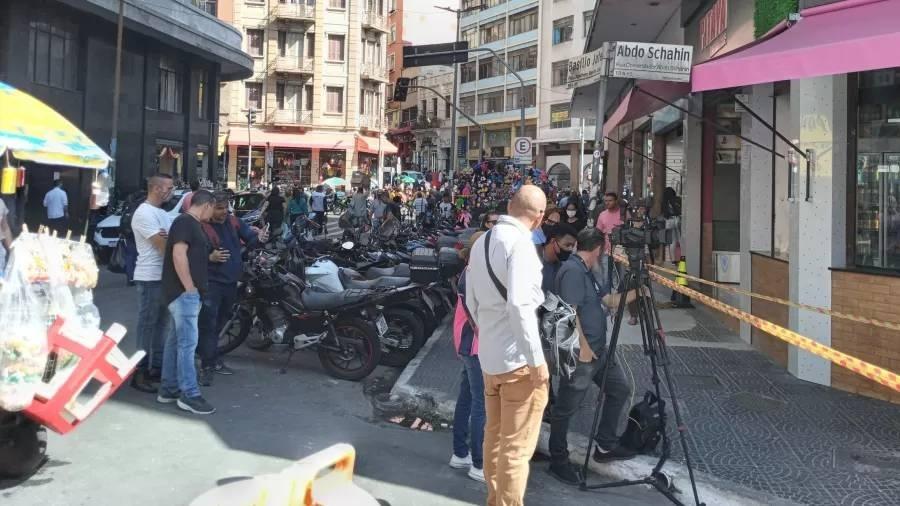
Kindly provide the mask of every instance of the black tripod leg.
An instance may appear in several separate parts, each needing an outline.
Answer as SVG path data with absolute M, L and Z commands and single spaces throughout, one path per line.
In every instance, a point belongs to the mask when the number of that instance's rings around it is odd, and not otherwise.
M 606 354 L 607 356 L 601 371 L 601 380 L 599 384 L 598 402 L 591 427 L 591 431 L 589 435 L 589 443 L 582 469 L 582 480 L 581 487 L 583 490 L 587 489 L 586 481 L 589 463 L 595 442 L 595 436 L 599 428 L 599 422 L 605 403 L 605 397 L 604 393 L 608 374 L 612 358 L 614 357 L 617 346 L 619 333 L 623 320 L 627 297 L 628 289 L 634 276 L 631 272 L 625 274 L 624 283 L 624 289 L 620 297 L 620 302 L 617 308 L 611 337 Z M 610 262 L 615 261 L 610 256 Z
M 668 351 L 662 329 L 661 320 L 653 296 L 652 290 L 649 290 L 649 296 L 650 306 L 657 330 L 655 345 L 660 349 L 660 355 L 663 359 L 661 364 L 663 368 L 667 388 L 670 394 L 672 404 L 672 408 L 675 418 L 680 441 L 685 460 L 685 464 L 688 471 L 690 481 L 693 495 L 697 506 L 701 506 L 689 452 L 686 436 L 686 428 L 683 423 L 676 395 L 675 384 L 669 369 Z M 650 283 L 648 279 L 647 284 L 649 289 Z M 663 438 L 667 438 L 664 432 Z M 657 367 L 654 365 L 654 372 Z

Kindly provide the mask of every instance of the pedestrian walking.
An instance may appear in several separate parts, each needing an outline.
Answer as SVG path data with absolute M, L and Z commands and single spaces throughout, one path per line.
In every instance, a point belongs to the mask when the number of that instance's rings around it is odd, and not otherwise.
M 565 208 L 565 215 L 561 221 L 579 232 L 587 226 L 587 218 L 581 207 L 579 200 L 571 196 L 567 201 Z
M 453 335 L 456 352 L 463 364 L 459 392 L 455 408 L 453 424 L 453 453 L 449 465 L 457 469 L 468 469 L 468 476 L 476 481 L 485 482 L 483 467 L 483 448 L 485 417 L 484 386 L 483 375 L 478 357 L 478 338 L 477 329 L 465 306 L 465 287 L 466 271 L 460 275 L 457 285 L 458 297 L 454 319 Z M 484 233 L 480 231 L 473 234 L 467 247 L 460 250 L 459 257 L 468 264 L 472 245 Z
M 571 377 L 561 375 L 550 417 L 550 433 L 549 448 L 551 456 L 550 473 L 566 484 L 576 485 L 584 481 L 580 470 L 569 461 L 567 434 L 571 418 L 578 411 L 592 381 L 599 386 L 604 361 L 611 360 L 604 388 L 606 398 L 598 430 L 595 436 L 598 446 L 593 456 L 595 461 L 603 462 L 634 457 L 634 452 L 618 444 L 617 428 L 631 394 L 626 378 L 615 360 L 606 353 L 606 325 L 608 314 L 603 306 L 616 307 L 619 301 L 619 297 L 609 296 L 591 272 L 603 253 L 605 240 L 603 234 L 595 229 L 585 229 L 577 235 L 577 252 L 562 264 L 556 277 L 553 292 L 575 309 L 580 338 L 579 354 L 575 370 Z
M 414 200 L 412 204 L 413 209 L 415 213 L 416 224 L 421 226 L 424 222 L 429 208 L 427 200 L 423 196 L 422 192 L 419 192 Z
M 138 347 L 147 353 L 133 375 L 130 383 L 133 388 L 146 393 L 154 393 L 158 389 L 152 384 L 160 378 L 162 366 L 166 325 L 168 321 L 168 316 L 162 296 L 162 275 L 166 243 L 172 220 L 161 206 L 171 198 L 174 185 L 172 177 L 167 174 L 160 173 L 148 178 L 146 199 L 135 209 L 131 217 L 130 225 L 137 254 L 133 277 L 138 293 L 138 317 L 136 334 Z
M 271 191 L 267 198 L 262 210 L 264 221 L 268 226 L 269 238 L 273 240 L 280 236 L 285 214 L 285 200 L 280 194 L 280 189 L 276 186 Z
M 62 189 L 62 180 L 58 179 L 54 183 L 53 188 L 45 194 L 43 201 L 43 205 L 46 209 L 47 217 L 47 226 L 59 236 L 64 236 L 68 227 L 68 200 L 67 193 Z
M 229 195 L 223 191 L 214 194 L 215 200 L 212 217 L 208 223 L 203 223 L 202 227 L 212 250 L 209 256 L 208 277 L 208 290 L 204 296 L 198 322 L 199 339 L 198 350 L 201 361 L 199 380 L 200 386 L 212 386 L 214 374 L 229 375 L 235 374 L 218 355 L 218 340 L 220 332 L 233 315 L 234 306 L 238 296 L 238 282 L 243 271 L 241 252 L 242 242 L 249 249 L 267 241 L 267 232 L 252 228 L 228 211 Z
M 387 209 L 390 204 L 390 202 L 387 191 L 382 190 L 377 190 L 372 206 L 372 231 L 377 232 L 380 227 Z
M 162 281 L 163 303 L 167 305 L 170 316 L 164 349 L 161 380 L 157 401 L 161 403 L 176 403 L 180 409 L 201 415 L 212 414 L 216 410 L 201 396 L 194 359 L 199 339 L 198 321 L 202 305 L 202 299 L 208 292 L 208 268 L 210 252 L 209 243 L 203 230 L 202 224 L 209 221 L 213 214 L 214 196 L 204 189 L 194 193 L 190 209 L 173 221 L 166 245 Z
M 351 199 L 349 211 L 355 227 L 361 227 L 366 221 L 368 214 L 368 199 L 364 192 L 362 187 L 358 187 Z
M 291 199 L 288 206 L 288 211 L 289 221 L 288 226 L 292 226 L 298 217 L 305 216 L 309 213 L 309 199 L 305 192 L 302 188 L 294 188 Z
M 486 416 L 484 451 L 484 469 L 488 492 L 487 506 L 518 506 L 523 504 L 529 469 L 529 461 L 536 447 L 543 412 L 548 400 L 548 369 L 543 355 L 536 312 L 544 297 L 541 288 L 541 262 L 531 240 L 531 232 L 542 224 L 547 198 L 541 189 L 533 185 L 523 185 L 508 203 L 508 215 L 501 216 L 497 224 L 472 246 L 466 290 L 466 305 L 479 331 L 479 359 L 484 373 Z

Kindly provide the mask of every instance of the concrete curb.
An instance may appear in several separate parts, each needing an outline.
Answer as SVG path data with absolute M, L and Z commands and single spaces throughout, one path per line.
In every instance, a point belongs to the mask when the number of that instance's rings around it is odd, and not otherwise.
M 435 330 L 424 346 L 407 365 L 391 390 L 390 397 L 392 401 L 402 401 L 406 404 L 408 409 L 423 414 L 429 414 L 442 420 L 448 421 L 452 420 L 455 407 L 455 401 L 450 400 L 443 402 L 437 402 L 435 392 L 413 386 L 409 383 L 423 361 L 429 354 L 438 341 L 447 331 L 452 324 L 451 316 L 447 316 Z

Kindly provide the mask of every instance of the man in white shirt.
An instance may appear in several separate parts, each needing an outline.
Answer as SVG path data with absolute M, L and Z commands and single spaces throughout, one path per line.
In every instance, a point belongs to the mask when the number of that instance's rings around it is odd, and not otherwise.
M 147 354 L 132 378 L 131 385 L 138 390 L 148 393 L 155 393 L 156 389 L 152 384 L 152 380 L 158 378 L 162 365 L 164 331 L 167 324 L 168 315 L 162 300 L 161 286 L 163 259 L 168 232 L 171 225 L 171 219 L 161 206 L 170 199 L 174 186 L 172 177 L 166 174 L 157 174 L 148 179 L 148 192 L 146 201 L 139 206 L 133 215 L 131 225 L 134 235 L 138 255 L 134 273 L 134 279 L 139 293 L 138 322 L 136 332 L 139 349 L 143 349 Z
M 546 197 L 539 187 L 525 184 L 508 203 L 509 215 L 500 217 L 498 223 L 472 246 L 466 288 L 466 304 L 479 329 L 479 356 L 484 374 L 486 415 L 484 446 L 484 472 L 488 487 L 488 506 L 518 506 L 523 504 L 529 469 L 529 463 L 537 444 L 543 412 L 548 400 L 549 372 L 542 352 L 536 310 L 545 298 L 542 291 L 542 264 L 532 243 L 531 232 L 541 225 L 546 205 Z
M 326 234 L 327 219 L 326 212 L 326 197 L 322 185 L 318 185 L 311 194 L 310 205 L 312 211 L 315 215 L 314 220 L 320 227 L 318 232 L 322 234 Z
M 54 187 L 46 193 L 43 202 L 44 207 L 47 209 L 47 226 L 61 236 L 66 233 L 68 217 L 68 201 L 66 192 L 62 188 L 62 181 L 58 179 L 54 182 Z

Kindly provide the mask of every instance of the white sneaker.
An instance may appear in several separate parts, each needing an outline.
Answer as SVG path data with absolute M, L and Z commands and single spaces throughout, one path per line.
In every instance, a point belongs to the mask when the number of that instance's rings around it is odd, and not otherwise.
M 467 455 L 466 457 L 462 458 L 458 457 L 454 454 L 453 454 L 449 463 L 450 467 L 457 469 L 463 469 L 471 467 L 472 463 L 471 455 Z
M 475 466 L 470 466 L 468 474 L 469 477 L 474 480 L 482 483 L 486 483 L 483 469 L 479 469 L 474 467 Z

